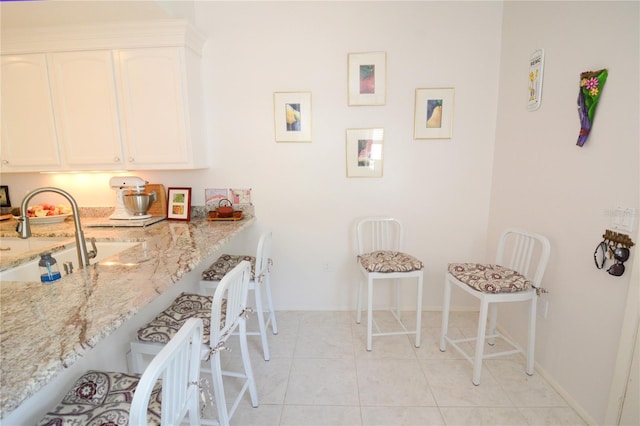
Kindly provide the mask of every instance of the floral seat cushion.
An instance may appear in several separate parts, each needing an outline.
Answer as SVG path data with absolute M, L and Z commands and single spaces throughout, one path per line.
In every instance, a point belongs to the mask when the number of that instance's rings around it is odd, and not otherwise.
M 253 256 L 223 254 L 202 273 L 202 280 L 209 281 L 219 281 L 230 271 L 242 261 L 247 259 L 251 264 L 251 271 L 250 280 L 255 280 L 255 270 L 256 258 Z
M 524 276 L 518 272 L 502 266 L 493 264 L 461 263 L 453 263 L 448 265 L 448 270 L 456 279 L 481 292 L 492 293 L 517 292 L 530 289 L 534 284 Z
M 391 273 L 394 272 L 408 272 L 420 270 L 424 267 L 421 261 L 410 255 L 405 253 L 394 251 L 375 251 L 357 256 L 361 265 L 366 271 L 371 272 Z
M 210 324 L 212 304 L 213 297 L 189 293 L 183 293 L 176 298 L 170 306 L 158 315 L 149 323 L 137 331 L 138 341 L 160 343 L 166 344 L 180 329 L 189 318 L 199 318 L 203 320 L 204 327 L 203 332 L 203 344 L 209 344 L 210 336 Z M 221 328 L 225 326 L 226 299 L 222 302 L 221 313 Z
M 51 411 L 45 414 L 44 418 L 37 424 L 41 426 L 78 425 L 127 425 L 128 421 L 131 403 L 135 391 L 139 382 L 140 376 L 121 373 L 94 371 L 88 371 L 78 379 L 59 404 Z M 147 425 L 161 425 L 161 384 L 158 380 L 152 392 L 147 411 Z

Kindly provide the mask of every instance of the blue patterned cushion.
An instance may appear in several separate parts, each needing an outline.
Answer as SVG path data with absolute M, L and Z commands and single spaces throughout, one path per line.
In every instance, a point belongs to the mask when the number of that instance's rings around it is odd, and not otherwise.
M 88 371 L 78 379 L 59 404 L 51 411 L 47 413 L 37 425 L 44 426 L 75 425 L 79 426 L 92 425 L 127 425 L 128 421 L 131 403 L 135 391 L 139 382 L 140 376 L 121 373 L 94 371 Z M 147 414 L 147 425 L 161 425 L 161 384 L 159 380 L 153 389 L 149 403 Z
M 364 254 L 358 256 L 358 259 L 363 268 L 369 272 L 380 272 L 384 273 L 401 272 L 408 272 L 420 270 L 423 268 L 423 263 L 414 257 L 405 253 L 394 251 L 377 251 Z
M 237 255 L 223 254 L 202 273 L 202 280 L 209 281 L 219 281 L 230 271 L 242 261 L 247 259 L 251 264 L 251 272 L 250 279 L 255 280 L 255 268 L 256 258 L 252 256 Z
M 448 270 L 456 279 L 481 292 L 490 293 L 516 292 L 526 290 L 531 288 L 533 283 L 516 271 L 510 269 L 499 265 L 489 264 L 463 263 L 454 263 L 448 265 Z
M 170 306 L 158 315 L 149 323 L 137 331 L 138 340 L 145 342 L 153 342 L 166 344 L 180 329 L 189 318 L 199 318 L 203 320 L 203 344 L 209 344 L 210 338 L 210 324 L 212 304 L 213 297 L 196 294 L 187 293 L 183 293 L 176 298 Z M 224 298 L 221 309 L 221 328 L 224 327 L 226 311 L 226 300 Z

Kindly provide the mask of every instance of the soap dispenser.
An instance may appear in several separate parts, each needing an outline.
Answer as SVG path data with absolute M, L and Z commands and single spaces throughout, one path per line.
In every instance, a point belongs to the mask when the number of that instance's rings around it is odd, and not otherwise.
M 61 278 L 61 274 L 56 260 L 49 251 L 42 254 L 38 264 L 39 265 L 41 282 L 45 284 L 53 283 Z

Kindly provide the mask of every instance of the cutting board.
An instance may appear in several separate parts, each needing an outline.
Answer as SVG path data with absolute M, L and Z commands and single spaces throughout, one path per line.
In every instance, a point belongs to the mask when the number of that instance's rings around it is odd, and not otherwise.
M 157 195 L 157 199 L 150 207 L 146 213 L 155 216 L 161 216 L 166 217 L 167 213 L 167 194 L 164 185 L 160 184 L 145 184 L 145 192 L 151 192 L 155 191 Z

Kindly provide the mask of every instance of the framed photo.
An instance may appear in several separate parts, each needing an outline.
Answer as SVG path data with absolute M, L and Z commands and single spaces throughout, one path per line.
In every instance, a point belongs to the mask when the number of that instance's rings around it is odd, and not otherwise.
M 453 122 L 454 98 L 454 88 L 417 88 L 415 94 L 414 139 L 450 139 L 452 136 Z
M 347 177 L 382 177 L 383 169 L 383 144 L 384 128 L 371 128 L 369 129 L 347 129 L 346 134 L 346 147 Z
M 275 142 L 311 142 L 311 92 L 274 92 Z
M 10 207 L 11 205 L 10 199 L 9 196 L 9 190 L 8 186 L 4 185 L 0 186 L 0 207 Z
M 544 49 L 538 49 L 531 54 L 529 61 L 529 76 L 528 74 L 529 85 L 528 89 L 529 93 L 527 108 L 528 111 L 534 111 L 540 108 L 542 91 L 544 64 Z
M 173 188 L 168 188 L 168 204 L 167 219 L 190 221 L 191 203 L 191 188 L 179 188 L 175 187 Z
M 205 188 L 205 207 L 217 207 L 220 201 L 224 199 L 229 199 L 230 197 L 228 188 Z
M 348 106 L 385 105 L 386 101 L 386 52 L 374 52 L 370 53 L 353 53 L 348 55 Z

